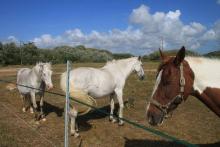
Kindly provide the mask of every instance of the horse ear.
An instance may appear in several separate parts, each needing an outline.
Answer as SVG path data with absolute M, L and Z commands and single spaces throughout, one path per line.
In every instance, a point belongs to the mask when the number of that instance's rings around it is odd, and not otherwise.
M 167 56 L 163 53 L 161 49 L 159 47 L 160 58 L 162 62 L 165 62 L 167 60 Z
M 174 64 L 178 65 L 176 66 L 180 65 L 180 63 L 184 60 L 185 56 L 185 48 L 183 45 L 182 47 L 178 52 L 174 60 Z
M 139 55 L 138 60 L 141 61 L 142 57 L 140 56 Z

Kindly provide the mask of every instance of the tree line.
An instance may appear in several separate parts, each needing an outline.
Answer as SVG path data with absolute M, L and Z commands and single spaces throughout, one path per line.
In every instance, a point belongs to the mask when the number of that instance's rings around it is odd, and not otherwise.
M 48 49 L 38 48 L 35 44 L 30 42 L 25 44 L 19 45 L 13 42 L 8 43 L 4 43 L 4 44 L 0 42 L 0 64 L 1 66 L 10 65 L 16 65 L 20 64 L 25 65 L 30 65 L 34 64 L 39 61 L 44 62 L 51 62 L 54 64 L 59 64 L 66 63 L 67 59 L 73 62 L 105 62 L 109 61 L 113 59 L 117 59 L 128 58 L 133 56 L 132 54 L 124 53 L 112 53 L 109 51 L 100 49 L 90 48 L 86 48 L 85 46 L 81 45 L 75 47 L 65 46 L 59 46 L 54 48 Z
M 30 43 L 24 44 L 20 46 L 12 42 L 10 43 L 6 43 L 4 44 L 0 42 L 0 65 L 12 65 L 21 64 L 25 65 L 34 64 L 39 61 L 46 62 L 51 62 L 54 64 L 62 63 L 66 63 L 67 60 L 71 60 L 73 62 L 105 62 L 113 59 L 113 55 L 111 52 L 103 50 L 99 50 L 91 48 L 86 48 L 82 45 L 74 47 L 65 46 L 61 46 L 51 49 L 45 49 L 39 48 L 32 43 Z
M 33 43 L 28 43 L 20 45 L 16 45 L 18 44 L 12 42 L 10 43 L 4 43 L 4 44 L 0 42 L 0 65 L 4 66 L 7 65 L 15 65 L 19 64 L 26 65 L 30 65 L 40 61 L 45 62 L 51 62 L 54 64 L 66 63 L 67 59 L 73 62 L 104 62 L 109 61 L 113 59 L 119 59 L 132 57 L 133 55 L 129 53 L 113 53 L 109 51 L 100 49 L 90 48 L 86 48 L 85 46 L 81 45 L 75 47 L 65 46 L 59 46 L 51 49 L 47 49 L 39 48 Z M 159 53 L 160 52 L 156 51 L 148 55 L 144 55 L 143 57 L 143 61 L 158 61 L 160 57 L 159 58 Z M 195 56 L 201 56 L 201 55 L 193 51 L 188 50 L 186 54 L 188 55 Z M 177 51 L 178 50 L 170 50 L 168 51 L 164 51 L 169 55 L 175 55 Z

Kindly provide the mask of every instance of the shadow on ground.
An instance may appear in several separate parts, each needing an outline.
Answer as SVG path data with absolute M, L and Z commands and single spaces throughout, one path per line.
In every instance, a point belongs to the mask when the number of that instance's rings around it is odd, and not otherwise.
M 123 147 L 185 147 L 187 146 L 174 142 L 167 141 L 155 140 L 136 140 L 125 138 L 124 137 L 125 141 L 125 146 Z M 220 142 L 216 142 L 218 143 L 206 144 L 197 144 L 198 146 L 203 147 L 218 147 L 220 146 Z
M 97 110 L 92 110 L 92 111 L 84 115 L 78 117 L 77 119 L 77 123 L 80 124 L 79 127 L 79 131 L 89 131 L 87 130 L 91 129 L 92 125 L 88 122 L 91 120 L 95 120 L 102 119 L 110 116 L 106 114 L 104 114 L 102 113 Z M 110 106 L 108 105 L 105 106 L 101 107 L 100 106 L 99 110 L 105 112 L 110 113 Z M 114 115 L 118 116 L 117 115 L 117 114 L 119 106 L 118 104 L 115 104 Z
M 44 101 L 44 105 L 43 108 L 45 116 L 49 115 L 49 114 L 54 112 L 54 114 L 55 112 L 58 117 L 62 117 L 64 110 L 64 108 L 61 108 L 46 102 L 47 101 Z M 38 107 L 39 105 L 39 100 L 38 102 Z M 38 108 L 39 110 L 39 107 Z

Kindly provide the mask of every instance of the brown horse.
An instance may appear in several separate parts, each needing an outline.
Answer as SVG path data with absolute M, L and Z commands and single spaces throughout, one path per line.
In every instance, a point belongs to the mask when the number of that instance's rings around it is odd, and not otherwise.
M 189 95 L 195 96 L 197 98 L 210 108 L 214 113 L 220 117 L 220 60 L 214 59 L 209 59 L 201 57 L 185 57 L 185 49 L 183 46 L 178 52 L 176 56 L 172 57 L 168 57 L 163 54 L 160 49 L 161 62 L 162 61 L 158 69 L 157 77 L 154 89 L 153 90 L 152 95 L 147 105 L 146 113 L 148 121 L 151 125 L 155 125 L 162 124 L 163 120 L 167 117 L 169 113 L 176 109 L 179 104 L 186 100 Z

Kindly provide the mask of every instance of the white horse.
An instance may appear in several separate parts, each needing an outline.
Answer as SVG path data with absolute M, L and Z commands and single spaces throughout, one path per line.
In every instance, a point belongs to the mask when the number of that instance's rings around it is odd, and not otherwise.
M 119 117 L 123 119 L 123 110 L 124 106 L 123 99 L 123 90 L 125 83 L 125 82 L 128 77 L 132 72 L 136 72 L 140 79 L 143 80 L 144 78 L 144 71 L 142 65 L 141 58 L 139 57 L 133 57 L 131 58 L 119 60 L 114 60 L 110 62 L 109 62 L 103 67 L 98 69 L 96 68 L 85 67 L 77 68 L 71 71 L 70 72 L 70 95 L 77 98 L 77 91 L 82 91 L 88 95 L 94 97 L 94 98 L 98 98 L 106 96 L 110 96 L 110 108 L 111 106 L 110 115 L 110 121 L 115 122 L 117 122 L 116 121 L 113 116 L 114 106 L 114 96 L 116 96 L 119 103 L 120 108 L 119 109 Z M 78 112 L 76 108 L 73 106 L 70 111 L 71 125 L 71 134 L 75 136 L 76 137 L 79 135 L 76 130 L 75 120 Z M 60 84 L 63 91 L 66 91 L 66 72 L 65 72 L 61 75 L 61 79 Z M 120 119 L 119 121 L 119 125 L 123 125 L 124 121 Z
M 18 89 L 22 99 L 23 99 L 23 106 L 22 110 L 25 112 L 27 108 L 27 101 L 29 101 L 29 104 L 31 113 L 35 112 L 35 117 L 38 121 L 41 117 L 44 121 L 45 120 L 43 110 L 43 102 L 44 92 L 45 88 L 49 89 L 53 88 L 52 80 L 51 79 L 52 73 L 51 68 L 51 64 L 49 63 L 38 63 L 31 69 L 27 68 L 23 68 L 18 71 L 17 74 L 17 82 L 18 86 L 17 86 Z M 39 94 L 40 98 L 40 115 L 36 112 L 37 106 L 35 96 L 35 94 Z M 31 101 L 33 105 L 33 109 L 30 103 L 30 101 Z M 30 87 L 32 87 L 36 89 L 27 88 Z M 23 86 L 19 86 L 20 85 L 25 85 Z M 28 86 L 29 87 L 24 87 L 24 86 Z M 37 89 L 41 89 L 42 90 L 37 90 Z

